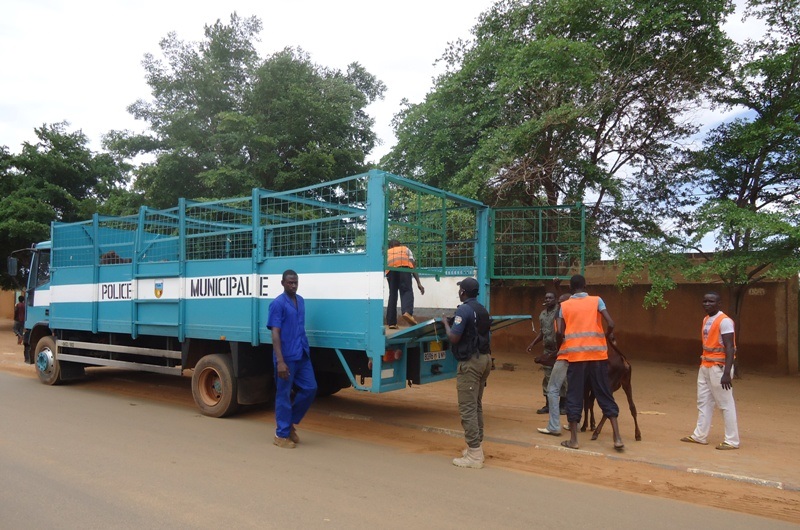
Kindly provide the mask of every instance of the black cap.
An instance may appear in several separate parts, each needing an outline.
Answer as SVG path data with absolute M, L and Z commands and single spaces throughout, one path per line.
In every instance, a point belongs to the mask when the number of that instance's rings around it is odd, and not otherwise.
M 479 290 L 479 286 L 478 282 L 473 278 L 469 277 L 457 283 L 461 288 L 464 292 L 470 294 L 470 293 L 477 294 Z

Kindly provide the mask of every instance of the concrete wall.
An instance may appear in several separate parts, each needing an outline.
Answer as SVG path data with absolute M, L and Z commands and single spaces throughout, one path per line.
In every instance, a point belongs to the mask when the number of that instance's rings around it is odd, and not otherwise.
M 702 297 L 709 289 L 718 290 L 723 297 L 723 309 L 727 303 L 724 290 L 718 285 L 685 282 L 667 294 L 668 306 L 664 308 L 643 309 L 643 301 L 649 285 L 637 284 L 621 292 L 615 285 L 616 271 L 612 264 L 587 265 L 586 275 L 589 293 L 603 298 L 616 325 L 615 333 L 621 350 L 631 359 L 641 359 L 694 365 L 699 363 L 700 347 L 700 328 L 704 313 L 701 306 Z M 749 289 L 743 305 L 740 327 L 737 331 L 737 358 L 743 373 L 748 369 L 786 373 L 798 373 L 798 282 L 796 277 L 789 281 L 766 282 Z M 542 309 L 543 298 L 547 288 L 540 282 L 530 282 L 526 285 L 509 282 L 497 282 L 492 284 L 491 312 L 497 314 L 533 314 L 538 329 L 538 315 Z M 529 326 L 518 325 L 496 333 L 493 337 L 493 349 L 498 352 L 504 350 L 523 351 L 534 337 Z M 568 282 L 562 282 L 561 292 L 568 292 Z

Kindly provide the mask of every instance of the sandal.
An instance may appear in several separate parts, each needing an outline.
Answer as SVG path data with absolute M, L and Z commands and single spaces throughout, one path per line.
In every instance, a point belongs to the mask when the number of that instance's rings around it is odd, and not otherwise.
M 735 450 L 739 448 L 726 442 L 722 442 L 715 448 L 718 450 Z
M 702 442 L 695 439 L 690 435 L 691 436 L 686 436 L 680 439 L 680 441 L 685 442 L 698 444 L 703 445 L 708 445 L 708 442 Z

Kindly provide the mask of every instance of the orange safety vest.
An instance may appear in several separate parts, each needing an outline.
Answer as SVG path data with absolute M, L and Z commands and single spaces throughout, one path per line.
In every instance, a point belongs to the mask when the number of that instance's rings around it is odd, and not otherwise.
M 709 329 L 707 338 L 703 336 L 703 331 L 709 316 L 705 316 L 701 330 L 701 339 L 703 350 L 701 357 L 701 366 L 711 367 L 717 364 L 725 365 L 726 359 L 726 355 L 724 345 L 722 345 L 720 330 L 722 320 L 729 317 L 720 311 Z M 734 332 L 734 353 L 735 351 L 735 334 Z
M 599 296 L 588 296 L 578 298 L 571 298 L 561 304 L 562 316 L 565 321 L 565 334 L 559 356 L 563 353 L 567 354 L 567 361 L 574 362 L 608 360 L 606 337 L 601 320 L 601 314 L 598 310 Z
M 387 262 L 387 267 L 397 268 L 401 267 L 412 268 L 415 266 L 409 257 L 409 251 L 407 247 L 401 245 L 401 246 L 392 247 L 388 249 Z M 386 270 L 387 275 L 390 270 Z

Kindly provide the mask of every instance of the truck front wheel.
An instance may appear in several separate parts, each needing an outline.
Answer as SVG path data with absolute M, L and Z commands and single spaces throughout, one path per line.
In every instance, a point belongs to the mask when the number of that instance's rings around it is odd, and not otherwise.
M 48 385 L 53 385 L 58 384 L 61 380 L 61 371 L 60 364 L 56 355 L 56 346 L 55 341 L 52 336 L 43 336 L 36 345 L 33 358 L 35 363 L 37 374 L 41 382 Z
M 217 418 L 227 416 L 235 412 L 238 407 L 236 379 L 233 374 L 232 362 L 230 356 L 219 354 L 213 354 L 202 357 L 195 367 L 192 379 L 192 393 L 195 401 L 202 414 Z

